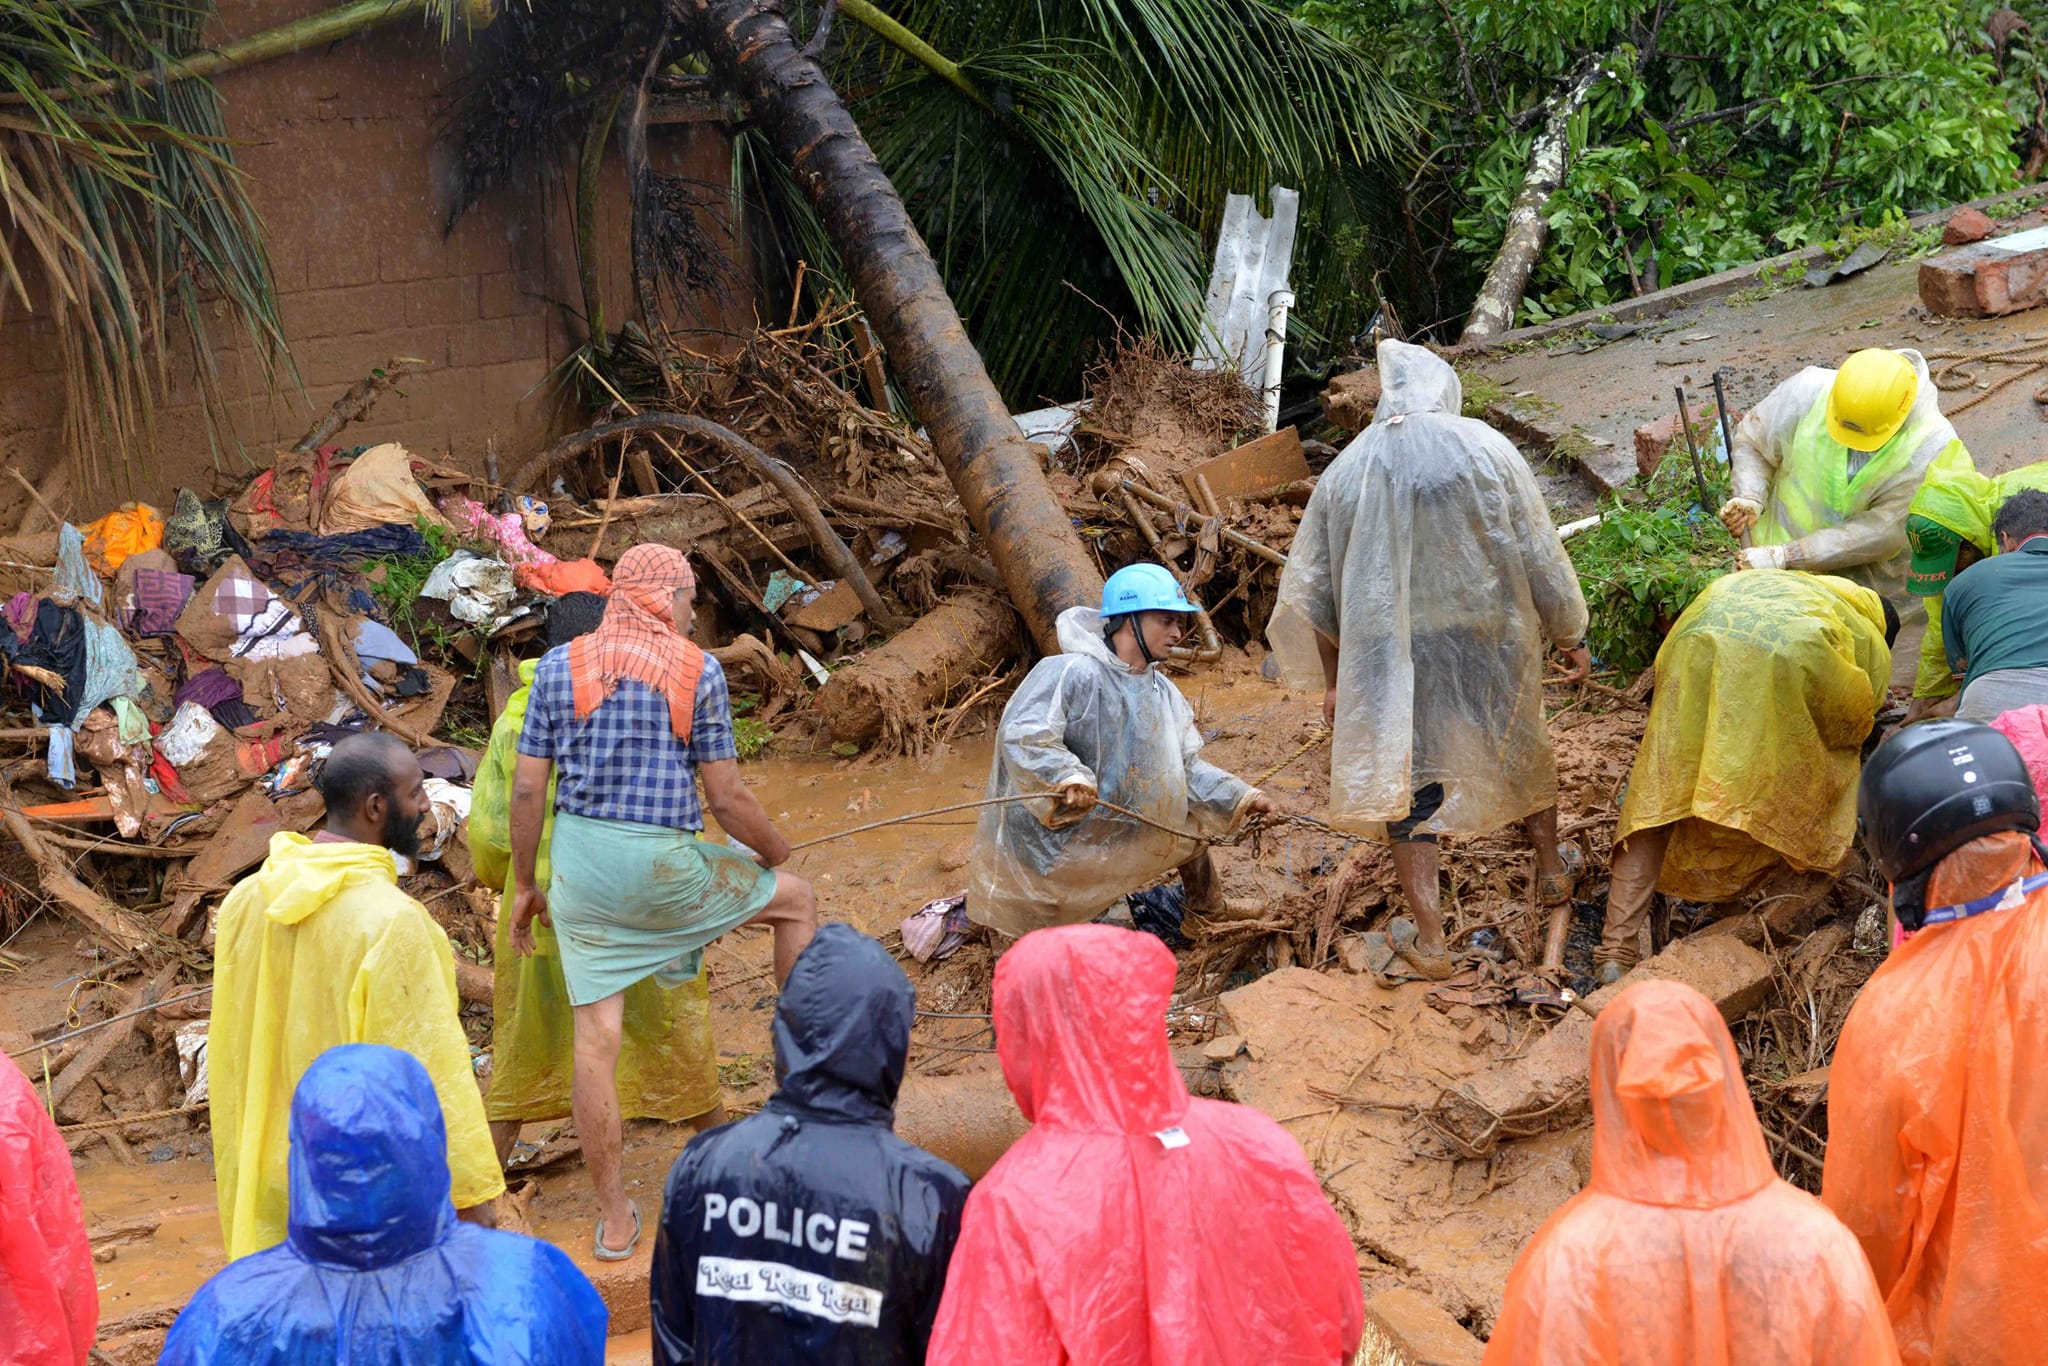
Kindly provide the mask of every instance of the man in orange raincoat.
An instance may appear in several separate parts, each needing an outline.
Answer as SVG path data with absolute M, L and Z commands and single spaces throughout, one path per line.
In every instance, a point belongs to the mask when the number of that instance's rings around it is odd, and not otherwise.
M 1630 986 L 1602 1011 L 1593 1032 L 1591 1078 L 1595 1123 L 1591 1183 L 1546 1222 L 1517 1260 L 1485 1359 L 1486 1366 L 1764 1366 L 1875 1366 L 1898 1361 L 1881 1299 L 1853 1238 L 1818 1202 L 1776 1176 L 1749 1096 L 1733 1040 L 1711 1001 L 1689 986 L 1659 979 Z
M 1859 1239 L 1877 1277 L 1905 1363 L 1968 1366 L 2048 1360 L 2048 1077 L 2041 1065 L 2048 1043 L 2048 880 L 2037 831 L 2040 806 L 2026 766 L 2008 738 L 1986 725 L 1939 720 L 1906 728 L 1875 752 L 1860 781 L 1859 826 L 1866 846 L 1891 884 L 1894 913 L 1910 935 L 1868 981 L 1846 1020 L 1832 1065 L 1823 1199 Z

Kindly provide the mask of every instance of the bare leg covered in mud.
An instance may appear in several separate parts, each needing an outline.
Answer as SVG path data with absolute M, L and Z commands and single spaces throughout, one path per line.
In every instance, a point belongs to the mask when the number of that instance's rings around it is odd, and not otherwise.
M 1439 877 L 1440 858 L 1438 845 L 1433 841 L 1398 841 L 1389 846 L 1393 862 L 1417 930 L 1416 949 L 1424 957 L 1435 958 L 1447 952 L 1441 911 Z
M 633 1236 L 633 1213 L 624 1191 L 621 1173 L 622 1136 L 616 1082 L 616 1068 L 622 1044 L 623 991 L 588 1005 L 573 1006 L 574 1052 L 572 1110 L 584 1157 L 597 1197 L 600 1221 L 599 1245 L 612 1251 L 625 1250 Z
M 818 924 L 815 894 L 807 880 L 795 875 L 778 871 L 774 873 L 776 889 L 768 904 L 747 923 L 769 925 L 774 935 L 773 955 L 774 973 L 778 988 L 785 982 L 796 960 L 815 934 Z

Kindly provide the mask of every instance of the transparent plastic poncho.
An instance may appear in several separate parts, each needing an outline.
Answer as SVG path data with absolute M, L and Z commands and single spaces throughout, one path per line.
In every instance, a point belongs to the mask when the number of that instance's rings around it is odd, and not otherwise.
M 1422 347 L 1386 340 L 1377 349 L 1383 394 L 1373 422 L 1321 475 L 1292 546 L 1267 634 L 1284 681 L 1297 689 L 1324 689 L 1316 634 L 1336 641 L 1339 660 L 1329 819 L 1373 837 L 1410 812 L 1413 794 L 1433 782 L 1444 785 L 1444 803 L 1421 831 L 1483 834 L 1556 803 L 1555 760 L 1543 712 L 1544 645 L 1573 648 L 1587 631 L 1587 611 L 1579 583 L 1524 456 L 1488 424 L 1460 416 L 1461 386 L 1453 367 Z
M 1192 709 L 1175 685 L 1155 668 L 1131 669 L 1106 646 L 1098 610 L 1079 606 L 1061 614 L 1056 625 L 1063 653 L 1039 661 L 1004 710 L 986 795 L 1046 794 L 1045 799 L 983 808 L 970 861 L 967 909 L 971 919 L 1011 935 L 1093 918 L 1122 896 L 1190 860 L 1202 846 L 1171 831 L 1218 837 L 1234 828 L 1256 789 L 1197 756 L 1203 743 Z M 1051 828 L 1052 792 L 1072 782 L 1092 786 L 1100 800 L 1140 813 L 1166 832 L 1098 807 L 1070 826 Z

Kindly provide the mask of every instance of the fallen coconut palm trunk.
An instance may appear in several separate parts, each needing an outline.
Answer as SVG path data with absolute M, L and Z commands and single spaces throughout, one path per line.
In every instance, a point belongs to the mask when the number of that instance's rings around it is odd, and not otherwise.
M 987 676 L 1017 654 L 1023 645 L 1016 611 L 995 596 L 971 591 L 953 594 L 887 645 L 836 671 L 818 693 L 813 706 L 838 741 L 865 743 L 880 736 L 899 746 L 912 738 L 912 729 L 936 710 L 956 688 Z
M 855 292 L 882 341 L 915 417 L 923 423 L 969 517 L 1042 651 L 1058 651 L 1055 620 L 1061 611 L 1099 598 L 1100 576 L 990 378 L 904 205 L 819 65 L 799 51 L 780 12 L 769 0 L 669 0 L 679 22 L 692 28 L 715 67 L 747 102 L 750 116 L 771 138 L 810 198 L 853 280 Z

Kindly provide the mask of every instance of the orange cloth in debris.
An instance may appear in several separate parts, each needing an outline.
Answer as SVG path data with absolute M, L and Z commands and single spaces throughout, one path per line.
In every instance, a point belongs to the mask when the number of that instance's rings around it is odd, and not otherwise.
M 558 598 L 574 592 L 586 592 L 604 595 L 611 591 L 612 581 L 592 559 L 558 560 L 546 564 L 524 563 L 514 566 L 514 581 L 520 588 Z
M 568 648 L 574 707 L 579 719 L 585 719 L 604 701 L 617 681 L 631 678 L 665 695 L 675 734 L 686 742 L 691 734 L 696 688 L 704 667 L 704 652 L 675 628 L 672 597 L 682 588 L 694 586 L 694 575 L 683 552 L 667 545 L 641 544 L 629 549 L 616 563 L 603 619 L 595 631 L 577 638 Z
M 1682 982 L 1652 981 L 1629 987 L 1602 1011 L 1592 1034 L 1591 1082 L 1595 1124 L 1591 1181 L 1540 1228 L 1510 1271 L 1503 1308 L 1483 1359 L 1488 1366 L 1805 1366 L 1871 1366 L 1898 1361 L 1881 1299 L 1854 1239 L 1819 1202 L 1775 1176 L 1732 1038 L 1711 1001 Z
M 1905 1363 L 2020 1363 L 2048 1357 L 2048 1070 L 2048 890 L 2012 907 L 1921 930 L 1893 951 L 1860 993 L 1845 1024 L 1832 1065 L 1824 1200 L 1863 1244 L 1886 1300 Z M 2022 835 L 1980 839 L 1944 861 L 1930 880 L 1927 904 L 1939 907 L 1987 895 L 2016 874 L 2039 871 L 2037 860 L 2010 858 Z
M 109 576 L 131 556 L 160 548 L 166 525 L 158 510 L 145 503 L 129 503 L 80 528 L 85 538 L 85 550 L 95 569 Z

